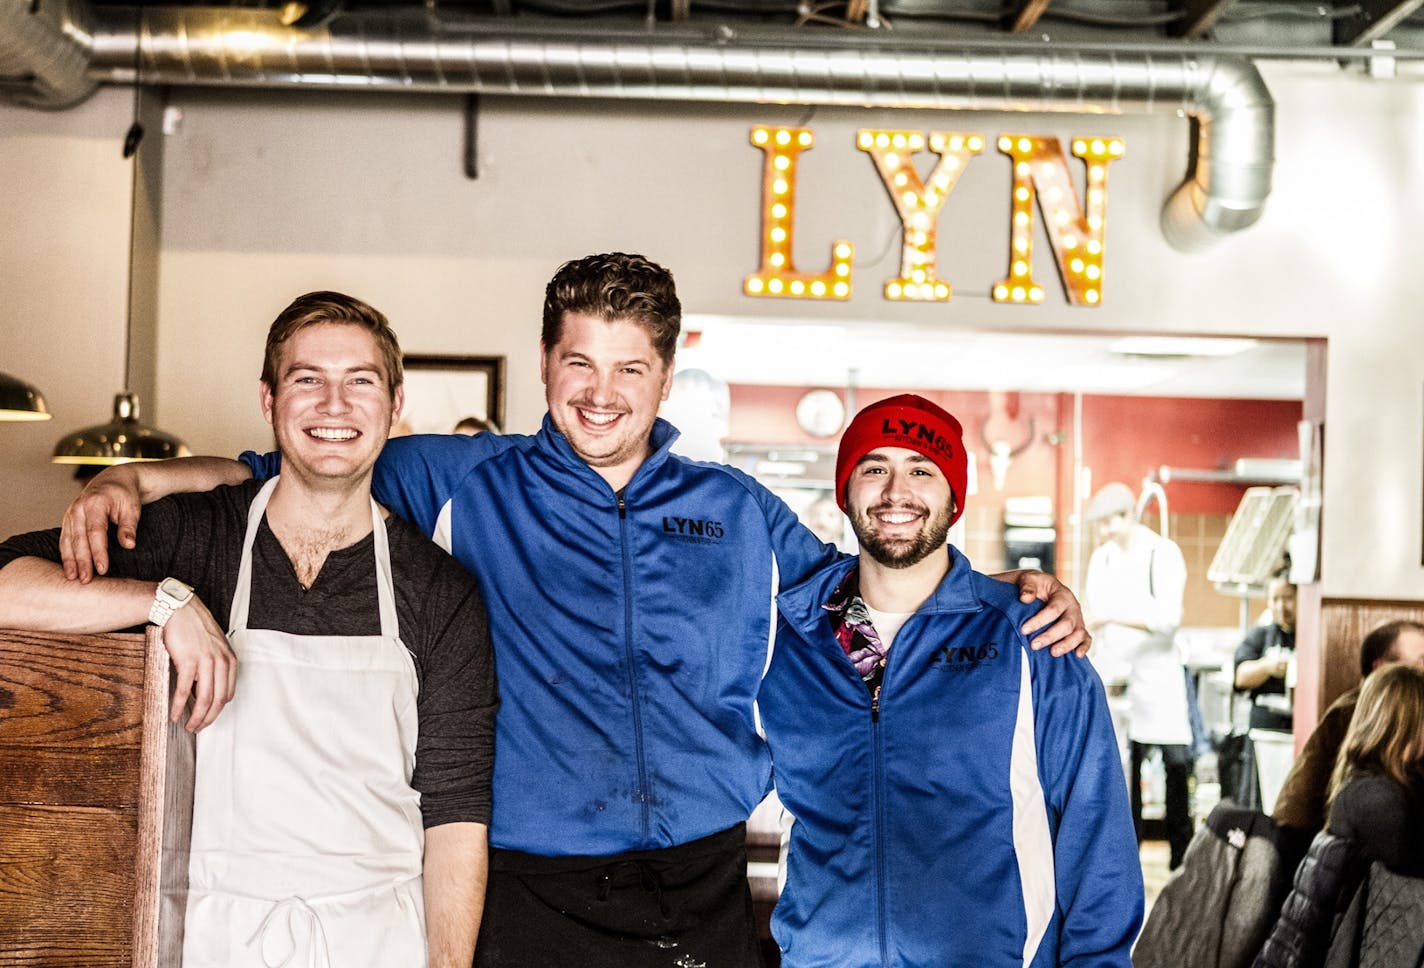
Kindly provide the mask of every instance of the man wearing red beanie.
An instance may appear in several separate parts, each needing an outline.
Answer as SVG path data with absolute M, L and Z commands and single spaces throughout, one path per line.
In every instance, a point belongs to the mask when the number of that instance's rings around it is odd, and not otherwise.
M 792 818 L 785 885 L 772 920 L 785 968 L 946 965 L 985 968 L 1086 964 L 1127 967 L 1142 917 L 1143 885 L 1123 774 L 1102 684 L 1089 663 L 1056 661 L 1031 649 L 1019 628 L 1035 606 L 1021 603 L 1011 587 L 972 570 L 967 558 L 947 543 L 948 528 L 963 511 L 967 468 L 960 423 L 940 407 L 916 395 L 900 395 L 864 408 L 843 435 L 836 468 L 837 496 L 861 544 L 862 554 L 828 566 L 776 599 L 780 618 L 774 655 L 758 696 L 763 726 L 772 751 L 777 792 Z

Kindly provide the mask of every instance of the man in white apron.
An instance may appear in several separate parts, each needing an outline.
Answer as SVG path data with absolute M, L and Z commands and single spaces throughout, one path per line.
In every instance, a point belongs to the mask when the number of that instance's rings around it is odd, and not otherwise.
M 363 303 L 332 292 L 298 298 L 272 325 L 263 375 L 261 404 L 287 462 L 280 478 L 166 501 L 147 508 L 135 550 L 116 555 L 108 578 L 87 585 L 65 582 L 58 568 L 58 531 L 21 536 L 0 547 L 0 626 L 96 632 L 150 621 L 161 626 L 181 682 L 172 712 L 176 721 L 192 688 L 191 729 L 200 729 L 184 941 L 184 968 L 275 968 L 280 965 L 387 968 L 427 965 L 470 965 L 483 902 L 495 694 L 484 607 L 474 584 L 454 562 L 410 526 L 384 516 L 370 496 L 371 469 L 402 403 L 399 349 L 384 317 Z M 225 637 L 211 613 L 229 615 Z
M 1091 500 L 1085 516 L 1100 540 L 1090 558 L 1084 587 L 1083 608 L 1095 640 L 1094 663 L 1102 668 L 1105 682 L 1126 681 L 1126 693 L 1118 698 L 1114 712 L 1120 743 L 1127 748 L 1129 790 L 1139 841 L 1143 838 L 1142 767 L 1151 748 L 1159 746 L 1164 776 L 1165 831 L 1170 851 L 1169 868 L 1180 866 L 1194 829 L 1190 811 L 1189 780 L 1193 767 L 1187 677 L 1175 634 L 1182 623 L 1186 568 L 1179 546 L 1135 520 L 1136 498 L 1126 485 L 1116 481 L 1104 486 Z

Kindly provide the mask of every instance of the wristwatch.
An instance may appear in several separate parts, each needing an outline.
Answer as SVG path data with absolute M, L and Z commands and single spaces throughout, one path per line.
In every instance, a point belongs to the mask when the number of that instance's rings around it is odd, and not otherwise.
M 193 589 L 186 584 L 172 577 L 167 577 L 160 582 L 149 611 L 149 622 L 162 629 L 176 611 L 189 603 L 194 595 Z

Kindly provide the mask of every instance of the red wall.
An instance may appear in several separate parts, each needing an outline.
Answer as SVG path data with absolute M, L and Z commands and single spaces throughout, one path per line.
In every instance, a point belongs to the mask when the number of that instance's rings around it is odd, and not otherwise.
M 1202 470 L 1225 469 L 1238 458 L 1300 458 L 1296 425 L 1303 415 L 1300 401 L 1225 400 L 1217 399 L 1085 396 L 1083 402 L 1083 445 L 1085 466 L 1091 468 L 1094 488 L 1112 480 L 1120 480 L 1139 490 L 1143 476 L 1161 465 Z M 1244 485 L 1174 481 L 1165 486 L 1173 513 L 1233 513 L 1244 490 Z
M 1118 479 L 1138 490 L 1145 475 L 1160 466 L 1210 470 L 1222 469 L 1238 458 L 1298 458 L 1297 425 L 1303 409 L 1299 401 L 1235 400 L 1084 395 L 1083 400 L 1083 464 L 1091 470 L 1093 487 Z M 1073 453 L 1073 396 L 1068 394 L 967 391 L 921 391 L 960 419 L 965 429 L 966 445 L 978 455 L 979 501 L 1000 504 L 1005 496 L 1052 494 L 1059 516 L 1071 509 Z M 731 387 L 731 439 L 735 441 L 817 443 L 834 446 L 834 439 L 818 441 L 801 432 L 794 420 L 794 408 L 805 388 L 735 385 Z M 1245 486 L 1176 481 L 1166 486 L 1173 513 L 1232 514 Z M 995 490 L 980 425 L 988 418 L 988 436 L 1018 445 L 1024 441 L 1030 416 L 1034 422 L 1033 444 L 1012 462 L 1002 493 Z M 864 388 L 856 390 L 856 408 L 901 391 Z

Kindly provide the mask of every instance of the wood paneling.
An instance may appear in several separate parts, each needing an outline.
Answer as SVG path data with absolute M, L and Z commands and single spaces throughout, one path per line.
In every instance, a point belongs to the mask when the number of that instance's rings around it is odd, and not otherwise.
M 191 801 L 191 771 L 184 773 L 183 760 L 191 761 L 191 737 L 167 723 L 168 661 L 155 631 L 149 640 L 140 635 L 66 636 L 0 631 L 0 911 L 0 966 L 99 968 L 177 964 L 159 959 L 160 940 L 176 930 L 171 916 L 160 917 L 160 872 L 165 863 L 159 846 L 166 839 L 184 847 Z M 169 885 L 171 897 L 181 898 L 183 876 Z
M 1364 637 L 1372 630 L 1389 621 L 1404 619 L 1424 622 L 1424 601 L 1400 601 L 1327 598 L 1322 600 L 1321 621 L 1323 652 L 1320 668 L 1320 711 L 1324 711 L 1334 699 L 1360 682 L 1359 650 Z

